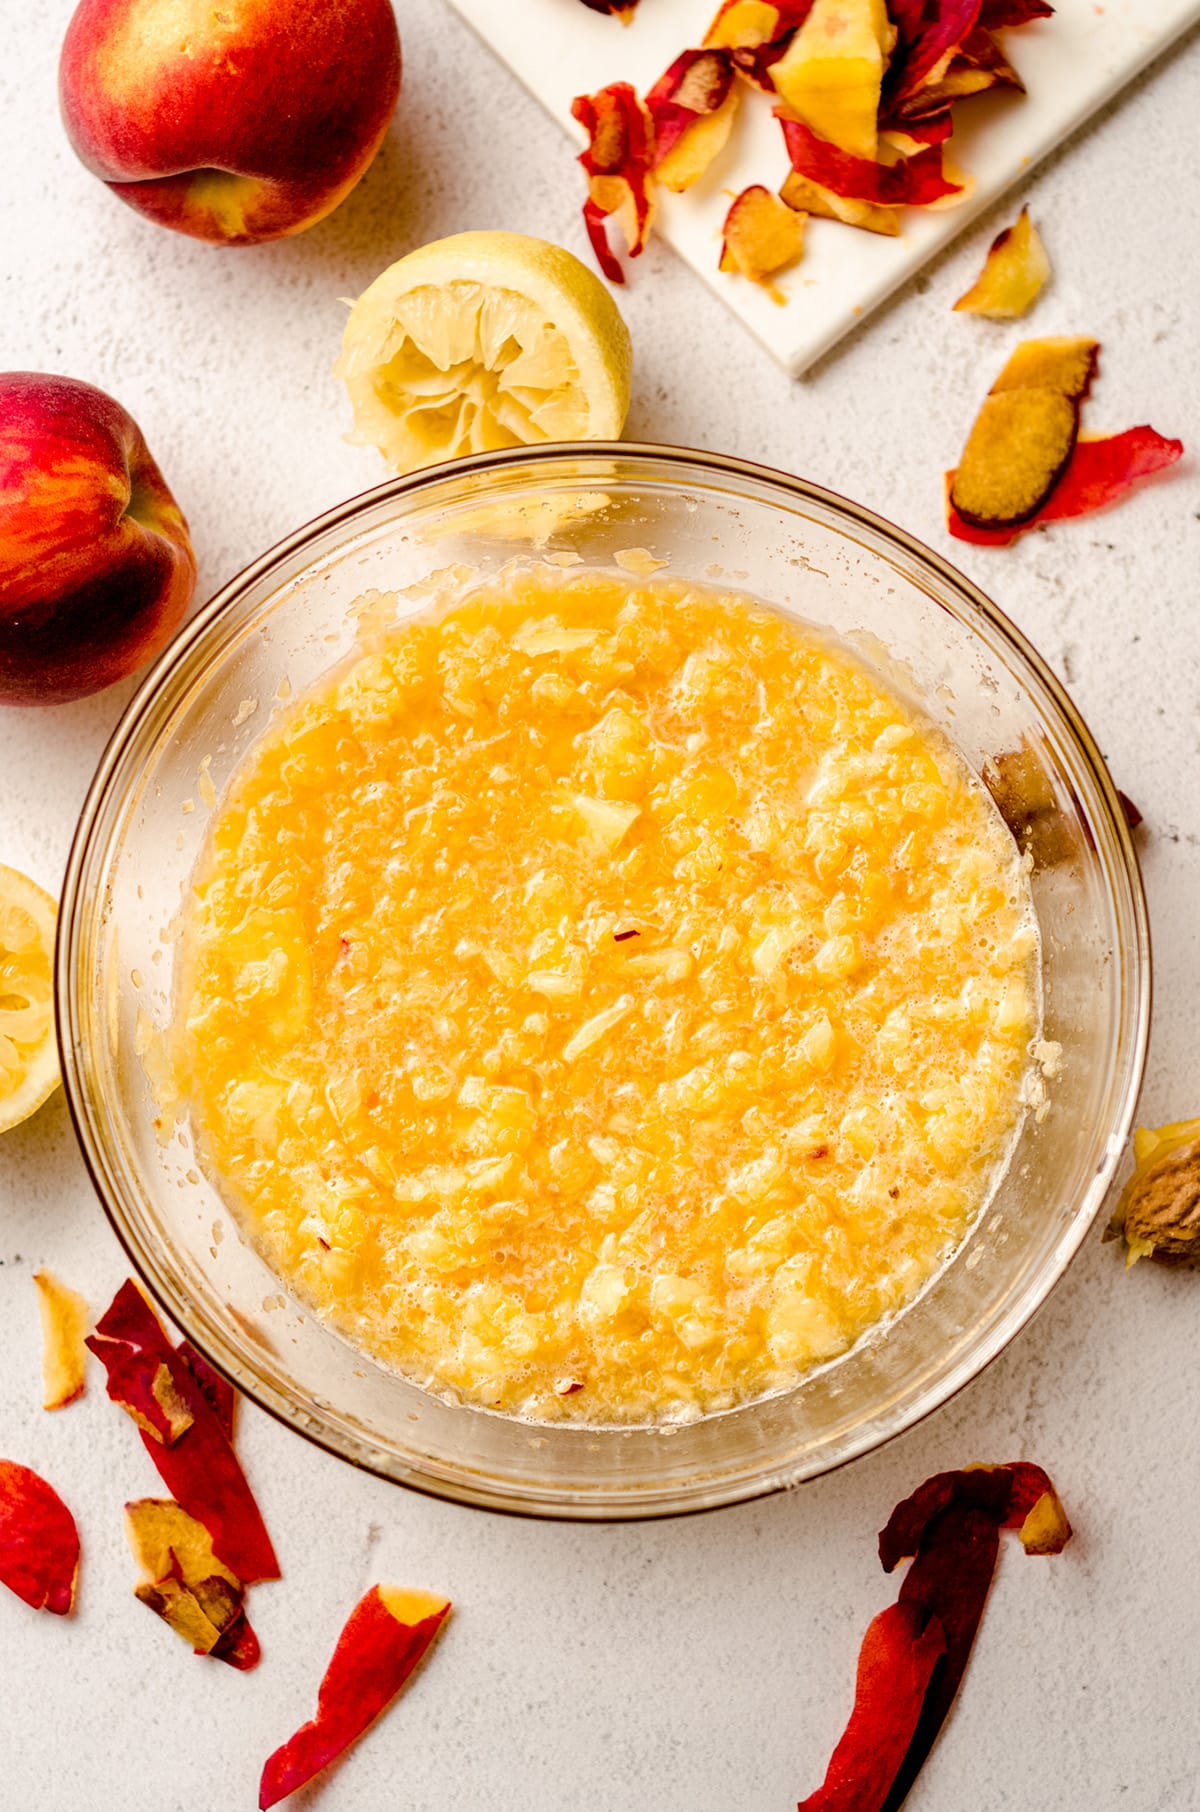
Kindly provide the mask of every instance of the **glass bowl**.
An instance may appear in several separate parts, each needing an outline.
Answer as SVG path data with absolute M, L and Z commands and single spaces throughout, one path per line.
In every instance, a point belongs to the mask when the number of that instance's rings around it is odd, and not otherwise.
M 331 1452 L 403 1484 L 473 1505 L 554 1517 L 627 1519 L 710 1508 L 799 1483 L 875 1447 L 932 1410 L 981 1370 L 1032 1315 L 1064 1270 L 1098 1213 L 1128 1135 L 1144 1061 L 1149 1015 L 1149 936 L 1137 865 L 1118 798 L 1095 744 L 1062 687 L 1024 638 L 970 581 L 897 528 L 814 485 L 729 458 L 649 446 L 589 443 L 481 456 L 393 482 L 340 506 L 264 555 L 201 609 L 151 671 L 114 734 L 85 802 L 66 877 L 56 965 L 64 1085 L 86 1161 L 116 1231 L 149 1292 L 206 1355 L 257 1403 Z M 680 1426 L 590 1427 L 536 1424 L 440 1400 L 374 1363 L 296 1302 L 247 1243 L 194 1161 L 186 1123 L 162 1143 L 140 1052 L 170 1015 L 174 920 L 206 830 L 207 773 L 217 794 L 264 727 L 285 680 L 298 692 L 351 650 L 361 594 L 408 587 L 457 562 L 486 575 L 515 557 L 575 556 L 600 567 L 634 546 L 649 549 L 669 576 L 724 581 L 847 638 L 944 729 L 977 772 L 999 756 L 1007 814 L 1028 846 L 1043 943 L 1046 1036 L 1063 1048 L 1048 1115 L 1028 1114 L 1000 1188 L 950 1261 L 905 1311 L 791 1390 Z

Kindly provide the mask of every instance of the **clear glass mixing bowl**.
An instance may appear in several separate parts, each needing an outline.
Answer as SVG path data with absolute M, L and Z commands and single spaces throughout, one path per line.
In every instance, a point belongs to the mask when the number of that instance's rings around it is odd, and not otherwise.
M 1001 1350 L 1041 1303 L 1092 1226 L 1127 1138 L 1144 1060 L 1149 1014 L 1149 938 L 1138 870 L 1119 802 L 1094 741 L 1058 682 L 1023 637 L 972 583 L 897 528 L 816 486 L 732 459 L 651 446 L 578 444 L 480 457 L 387 484 L 330 512 L 253 563 L 190 622 L 147 677 L 105 752 L 82 813 L 66 879 L 56 967 L 65 1089 L 86 1160 L 112 1222 L 149 1292 L 207 1355 L 253 1400 L 336 1455 L 410 1486 L 478 1506 L 558 1517 L 613 1519 L 711 1508 L 802 1481 L 875 1447 L 945 1401 Z M 457 561 L 486 574 L 515 557 L 571 552 L 600 567 L 634 545 L 667 562 L 664 573 L 709 582 L 717 577 L 855 642 L 947 732 L 977 772 L 998 755 L 1025 749 L 1019 785 L 1032 810 L 1032 883 L 1044 946 L 1045 1032 L 1064 1052 L 1047 1117 L 1028 1116 L 999 1192 L 950 1262 L 905 1313 L 789 1392 L 680 1427 L 540 1426 L 436 1399 L 368 1360 L 286 1294 L 195 1166 L 187 1127 L 162 1144 L 140 1052 L 171 1011 L 172 923 L 205 833 L 198 769 L 205 757 L 217 794 L 263 728 L 284 679 L 297 692 L 351 650 L 355 603 L 369 588 L 404 588 Z

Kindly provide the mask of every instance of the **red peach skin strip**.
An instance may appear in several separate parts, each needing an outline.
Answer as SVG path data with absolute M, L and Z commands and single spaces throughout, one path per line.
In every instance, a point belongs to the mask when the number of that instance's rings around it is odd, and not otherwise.
M 932 1672 L 945 1650 L 945 1639 L 936 1618 L 927 1619 L 917 1605 L 899 1601 L 878 1614 L 869 1625 L 860 1650 L 854 1706 L 849 1723 L 832 1756 L 823 1786 L 798 1805 L 798 1812 L 844 1812 L 848 1808 L 880 1805 L 903 1761 L 916 1728 Z
M 215 1553 L 244 1585 L 281 1576 L 279 1565 L 262 1517 L 219 1415 L 193 1371 L 171 1344 L 158 1319 L 132 1280 L 125 1283 L 86 1343 L 108 1370 L 108 1394 L 135 1417 L 146 1449 L 172 1497 L 210 1532 Z M 140 1411 L 148 1401 L 164 1401 L 163 1378 L 169 1382 L 171 1406 L 181 1406 L 161 1435 Z
M 447 1599 L 427 1593 L 375 1586 L 358 1603 L 343 1629 L 318 1691 L 317 1714 L 269 1757 L 260 1783 L 259 1812 L 265 1812 L 312 1779 L 354 1743 L 386 1708 L 419 1663 L 439 1632 L 451 1608 Z
M 1040 1467 L 1020 1462 L 998 1467 L 977 1467 L 935 1475 L 897 1506 L 879 1538 L 880 1561 L 887 1572 L 914 1554 L 896 1603 L 870 1624 L 861 1649 L 854 1709 L 819 1790 L 799 1803 L 798 1812 L 898 1812 L 933 1744 L 957 1693 L 990 1589 L 1002 1528 L 1017 1528 L 1028 1554 L 1060 1553 L 1072 1532 L 1052 1483 Z
M 993 530 L 978 528 L 963 521 L 947 498 L 948 529 L 953 537 L 973 544 L 1004 546 L 1038 525 L 1090 514 L 1118 502 L 1133 485 L 1179 461 L 1184 450 L 1181 440 L 1166 438 L 1144 424 L 1111 436 L 1078 440 L 1064 472 L 1043 505 L 1029 519 L 1011 527 Z M 953 480 L 953 471 L 947 475 L 947 487 Z
M 79 1562 L 79 1539 L 74 1517 L 53 1488 L 34 1471 L 16 1462 L 0 1459 L 0 1581 L 34 1610 L 45 1610 L 56 1615 L 67 1615 L 72 1608 Z

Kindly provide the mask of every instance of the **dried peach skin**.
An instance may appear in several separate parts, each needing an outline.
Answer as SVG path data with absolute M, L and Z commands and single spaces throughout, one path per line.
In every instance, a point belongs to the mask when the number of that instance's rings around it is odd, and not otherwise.
M 1058 1553 L 1070 1537 L 1070 1527 L 1050 1480 L 1040 1467 L 1019 1461 L 1006 1466 L 980 1466 L 935 1475 L 895 1508 L 879 1539 L 880 1560 L 886 1572 L 911 1555 L 896 1603 L 870 1624 L 860 1652 L 856 1698 L 850 1721 L 834 1752 L 823 1786 L 799 1804 L 799 1812 L 897 1812 L 924 1763 L 958 1690 L 992 1582 L 1002 1529 L 1017 1528 L 1028 1554 Z
M 943 144 L 950 138 L 953 130 L 953 120 L 951 111 L 948 106 L 919 119 L 907 119 L 894 124 L 881 124 L 880 135 L 881 141 L 905 157 L 911 157 L 930 145 Z
M 796 211 L 839 220 L 846 224 L 885 236 L 896 236 L 900 233 L 898 209 L 841 196 L 792 170 L 785 179 L 779 194 L 785 203 Z
M 1040 293 L 1050 275 L 1051 269 L 1046 250 L 1025 206 L 1013 226 L 1004 229 L 992 242 L 983 267 L 974 283 L 954 304 L 954 310 L 994 319 L 1016 318 L 1026 313 Z
M 1044 19 L 1054 16 L 1054 7 L 1045 0 L 981 0 L 978 18 L 979 25 L 988 31 L 1021 26 L 1036 20 Z
M 736 196 L 725 218 L 720 269 L 735 272 L 767 287 L 780 300 L 784 299 L 770 285 L 770 278 L 797 261 L 803 254 L 805 215 L 795 211 L 776 194 L 762 185 L 750 185 Z
M 1069 460 L 1078 432 L 1078 404 L 1074 398 L 1048 388 L 1030 388 L 991 394 L 985 399 L 973 425 L 952 482 L 950 501 L 959 518 L 969 524 L 990 529 L 1011 527 L 1032 517 L 1046 500 Z
M 189 1367 L 171 1345 L 153 1310 L 131 1280 L 120 1289 L 87 1344 L 109 1371 L 108 1394 L 139 1422 L 143 1443 L 173 1498 L 210 1532 L 215 1552 L 243 1584 L 279 1577 L 278 1562 L 257 1505 L 219 1417 Z M 152 1384 L 166 1373 L 173 1393 L 191 1418 L 186 1427 L 168 1439 L 142 1421 L 140 1410 L 151 1395 Z
M 987 72 L 991 76 L 993 84 L 1011 88 L 1020 93 L 1025 93 L 1025 87 L 1017 71 L 1009 62 L 1002 49 L 989 30 L 977 23 L 960 44 L 947 72 L 951 74 L 961 66 Z
M 740 97 L 729 52 L 716 49 L 702 49 L 683 52 L 648 92 L 644 103 L 652 124 L 654 148 L 652 166 L 656 180 L 669 190 L 681 193 L 699 179 L 728 141 Z
M 178 1343 L 175 1351 L 191 1372 L 213 1411 L 227 1439 L 232 1440 L 237 1394 L 233 1386 L 198 1350 L 190 1341 L 186 1339 Z
M 912 157 L 891 165 L 882 165 L 869 159 L 852 156 L 826 141 L 801 122 L 779 114 L 792 169 L 801 176 L 842 197 L 881 206 L 924 205 L 963 193 L 962 186 L 948 179 L 943 172 L 941 146 L 930 146 Z
M 100 1358 L 106 1367 L 108 1395 L 124 1408 L 145 1436 L 168 1448 L 192 1426 L 194 1416 L 187 1400 L 178 1389 L 171 1367 L 164 1359 L 150 1362 L 145 1350 L 119 1340 L 98 1341 L 93 1335 L 85 1343 Z
M 318 1691 L 317 1715 L 269 1757 L 261 1776 L 259 1808 L 263 1812 L 302 1787 L 357 1740 L 386 1708 L 419 1663 L 442 1628 L 451 1607 L 447 1599 L 424 1592 L 375 1586 L 361 1599 L 343 1629 Z
M 885 106 L 902 101 L 938 78 L 939 66 L 945 68 L 960 44 L 975 25 L 981 0 L 940 0 L 939 4 L 930 7 L 925 0 L 890 0 L 889 13 L 898 31 L 898 40 L 890 60 L 885 87 Z
M 958 47 L 936 80 L 929 80 L 914 92 L 892 102 L 885 116 L 890 124 L 918 120 L 937 113 L 957 101 L 999 86 L 1025 93 L 1021 79 L 989 32 L 974 27 Z
M 79 1561 L 79 1537 L 73 1516 L 54 1489 L 34 1471 L 16 1462 L 0 1459 L 0 1581 L 34 1610 L 45 1610 L 56 1615 L 69 1614 L 73 1604 Z
M 135 1588 L 135 1596 L 156 1614 L 198 1654 L 208 1655 L 215 1649 L 222 1636 L 241 1613 L 241 1596 L 221 1577 L 216 1575 L 190 1586 L 175 1576 L 169 1575 L 159 1581 L 139 1583 Z
M 859 1654 L 854 1707 L 848 1724 L 833 1753 L 823 1786 L 798 1804 L 797 1812 L 852 1812 L 856 1808 L 880 1808 L 911 1744 L 933 1671 L 945 1652 L 945 1637 L 937 1617 L 926 1618 L 918 1605 L 898 1601 L 877 1615 L 867 1629 Z
M 135 1588 L 135 1595 L 192 1645 L 194 1652 L 222 1659 L 243 1670 L 254 1665 L 259 1657 L 258 1641 L 247 1623 L 244 1610 L 245 1591 L 237 1577 L 215 1554 L 208 1530 L 173 1500 L 143 1498 L 125 1504 L 126 1531 L 131 1551 L 144 1576 Z
M 1047 1494 L 1059 1502 L 1050 1478 L 1042 1468 L 1028 1461 L 997 1465 L 979 1464 L 933 1475 L 906 1499 L 896 1506 L 879 1537 L 879 1559 L 885 1572 L 892 1572 L 901 1560 L 916 1555 L 927 1527 L 942 1511 L 954 1504 L 984 1511 L 1002 1528 L 1020 1529 L 1031 1511 Z M 1066 1524 L 1062 1545 L 1070 1538 L 1070 1525 Z
M 952 133 L 951 107 L 956 100 L 1003 85 L 1023 93 L 1023 83 L 992 33 L 1053 13 L 1043 0 L 721 0 L 698 48 L 685 50 L 650 90 L 641 127 L 633 121 L 638 97 L 626 82 L 575 99 L 571 112 L 589 132 L 589 146 L 580 159 L 590 178 L 584 221 L 600 267 L 613 283 L 625 280 L 605 223 L 621 213 L 631 257 L 643 249 L 652 219 L 654 182 L 680 193 L 702 177 L 730 138 L 738 89 L 724 86 L 735 74 L 778 101 L 777 114 L 794 130 L 788 140 L 794 171 L 779 192 L 788 206 L 890 236 L 900 231 L 895 210 L 902 206 L 947 207 L 966 197 L 972 183 L 948 178 L 938 149 Z M 746 274 L 724 249 L 722 268 Z M 600 10 L 613 10 L 618 0 L 588 0 Z
M 50 1272 L 43 1270 L 34 1273 L 43 1337 L 43 1407 L 48 1410 L 60 1409 L 82 1395 L 86 1381 L 86 1348 L 84 1343 L 90 1318 L 87 1302 L 81 1295 L 66 1286 Z
M 916 1605 L 929 1620 L 938 1620 L 946 1650 L 930 1684 L 913 1737 L 892 1784 L 886 1805 L 900 1805 L 934 1744 L 960 1686 L 991 1587 L 999 1548 L 1000 1526 L 991 1512 L 954 1502 L 931 1521 L 923 1533 L 918 1549 L 900 1585 L 899 1602 Z
M 256 1667 L 261 1657 L 261 1647 L 257 1636 L 243 1611 L 239 1616 L 222 1634 L 218 1642 L 209 1652 L 210 1659 L 221 1661 L 239 1671 L 250 1671 Z
M 592 94 L 577 96 L 571 106 L 572 115 L 587 131 L 590 143 L 577 159 L 589 177 L 589 195 L 584 207 L 585 226 L 601 269 L 611 282 L 624 283 L 624 274 L 608 240 L 607 222 L 612 215 L 622 215 L 629 256 L 637 256 L 644 249 L 652 217 L 653 205 L 649 183 L 653 153 L 653 134 L 649 115 L 630 84 L 618 81 Z
M 1130 796 L 1120 789 L 1117 789 L 1117 794 L 1128 829 L 1132 832 L 1138 829 L 1144 822 L 1144 814 Z
M 989 529 L 970 524 L 956 512 L 951 497 L 955 472 L 946 474 L 948 528 L 952 537 L 978 545 L 1008 545 L 1024 532 L 1041 525 L 1089 514 L 1117 503 L 1139 480 L 1150 477 L 1182 458 L 1183 442 L 1162 436 L 1145 424 L 1111 436 L 1078 438 L 1065 471 L 1042 506 L 1024 522 L 1003 529 Z

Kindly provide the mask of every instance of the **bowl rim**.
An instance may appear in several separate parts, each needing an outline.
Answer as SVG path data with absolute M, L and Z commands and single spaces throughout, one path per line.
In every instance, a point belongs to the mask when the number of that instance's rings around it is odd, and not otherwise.
M 1129 1138 L 1146 1063 L 1152 1002 L 1151 932 L 1140 867 L 1122 804 L 1099 747 L 1065 687 L 1023 632 L 969 576 L 904 528 L 838 492 L 776 467 L 726 454 L 654 442 L 582 440 L 519 447 L 452 460 L 392 479 L 347 498 L 280 539 L 230 578 L 188 619 L 150 666 L 111 732 L 88 788 L 71 842 L 62 890 L 54 963 L 55 1020 L 64 1092 L 85 1168 L 119 1244 L 153 1302 L 244 1395 L 285 1427 L 341 1461 L 422 1495 L 480 1510 L 542 1520 L 593 1523 L 636 1521 L 700 1514 L 806 1484 L 875 1451 L 925 1420 L 981 1375 L 1031 1321 L 1063 1276 L 1100 1213 Z M 1120 953 L 1128 997 L 1118 1021 L 1114 1069 L 1124 1060 L 1127 1076 L 1105 1151 L 1049 1261 L 998 1318 L 985 1337 L 884 1431 L 865 1426 L 841 1454 L 807 1467 L 799 1477 L 772 1466 L 706 1491 L 698 1501 L 679 1501 L 679 1487 L 627 1499 L 616 1489 L 610 1497 L 583 1502 L 534 1496 L 532 1488 L 499 1492 L 465 1478 L 450 1480 L 406 1461 L 403 1472 L 373 1462 L 367 1444 L 315 1426 L 283 1392 L 278 1392 L 235 1356 L 215 1350 L 203 1329 L 193 1325 L 189 1304 L 159 1282 L 147 1253 L 128 1227 L 115 1189 L 109 1188 L 104 1152 L 84 1109 L 83 1047 L 73 986 L 83 910 L 82 877 L 116 768 L 195 645 L 245 591 L 311 542 L 385 502 L 462 478 L 500 472 L 511 466 L 592 459 L 700 468 L 707 476 L 740 479 L 786 491 L 872 533 L 959 595 L 1032 671 L 1062 718 L 1107 813 L 1119 859 L 1104 891 L 1114 900 L 1114 878 L 1125 883 L 1134 941 Z

